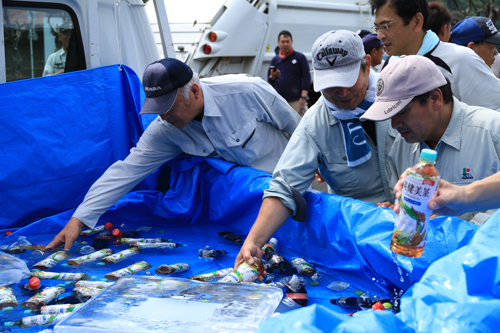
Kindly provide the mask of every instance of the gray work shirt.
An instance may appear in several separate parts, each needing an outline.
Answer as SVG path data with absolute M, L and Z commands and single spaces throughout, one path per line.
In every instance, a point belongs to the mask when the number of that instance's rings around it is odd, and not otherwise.
M 176 128 L 159 117 L 149 125 L 137 144 L 124 161 L 116 161 L 93 185 L 73 216 L 79 219 L 89 227 L 94 227 L 99 217 L 125 194 L 151 173 L 167 161 L 184 153 L 199 156 L 220 158 L 244 166 L 248 166 L 272 173 L 288 141 L 283 132 L 292 134 L 301 118 L 275 90 L 266 82 L 260 79 L 243 75 L 227 75 L 201 80 L 204 102 L 204 114 L 202 122 L 193 120 L 183 129 Z
M 311 184 L 318 168 L 324 178 L 335 194 L 362 200 L 373 203 L 393 201 L 392 189 L 388 185 L 389 178 L 387 160 L 392 144 L 398 132 L 390 127 L 390 121 L 376 122 L 377 148 L 365 132 L 366 139 L 369 144 L 373 156 L 366 162 L 356 167 L 348 167 L 343 136 L 340 123 L 334 116 L 326 104 L 323 96 L 306 113 L 290 140 L 273 174 L 269 189 L 265 190 L 264 197 L 279 197 L 284 205 L 293 211 L 293 216 L 298 211 L 289 186 L 295 187 L 302 195 Z
M 449 123 L 441 139 L 434 150 L 437 152 L 436 167 L 443 179 L 455 185 L 463 186 L 492 175 L 500 171 L 500 114 L 496 111 L 480 107 L 472 106 L 462 103 L 454 97 L 452 115 Z M 390 184 L 392 188 L 398 180 L 400 175 L 408 168 L 418 163 L 421 149 L 429 148 L 426 143 L 408 143 L 398 134 L 389 157 L 389 162 L 392 173 Z

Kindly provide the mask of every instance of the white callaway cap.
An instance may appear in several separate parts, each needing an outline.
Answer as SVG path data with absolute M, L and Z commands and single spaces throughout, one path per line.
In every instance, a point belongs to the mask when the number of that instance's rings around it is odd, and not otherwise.
M 363 43 L 361 37 L 357 34 L 353 32 L 345 30 L 335 30 L 326 33 L 319 37 L 312 46 L 312 62 L 314 70 L 314 90 L 318 92 L 325 89 L 333 87 L 343 87 L 347 88 L 355 85 L 358 79 L 361 62 L 365 57 L 365 53 Z

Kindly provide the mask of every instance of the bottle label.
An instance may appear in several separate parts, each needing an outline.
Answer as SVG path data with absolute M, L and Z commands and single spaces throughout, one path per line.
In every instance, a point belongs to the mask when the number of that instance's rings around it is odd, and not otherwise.
M 32 266 L 32 268 L 45 269 L 51 268 L 61 261 L 69 257 L 69 253 L 68 253 L 64 251 L 57 251 L 57 252 L 39 262 Z
M 42 313 L 40 314 L 51 315 L 56 315 L 68 313 L 72 312 L 74 310 L 82 305 L 83 304 L 61 304 L 59 305 L 45 306 L 41 308 L 40 312 Z
M 140 253 L 139 249 L 135 247 L 133 247 L 114 254 L 101 259 L 101 262 L 104 262 L 110 264 L 114 264 L 119 262 L 127 258 Z
M 110 255 L 114 254 L 114 251 L 108 248 L 106 248 L 95 252 L 73 259 L 68 260 L 67 263 L 70 265 L 80 265 L 97 260 Z
M 401 207 L 400 213 L 396 216 L 396 223 L 392 238 L 393 242 L 406 246 L 418 248 L 424 247 L 426 239 L 428 221 L 431 214 L 432 210 L 428 208 L 428 203 L 435 193 L 439 180 L 439 176 L 435 177 L 423 177 L 418 174 L 412 174 L 407 176 L 404 183 L 402 196 L 400 201 Z
M 296 299 L 303 299 L 307 300 L 308 298 L 308 294 L 306 293 L 286 293 L 286 296 L 291 298 L 295 300 Z
M 127 267 L 111 273 L 106 274 L 105 277 L 109 279 L 117 279 L 127 275 L 132 275 L 138 272 L 140 272 L 148 269 L 152 267 L 151 266 L 148 262 L 144 261 L 139 262 Z
M 26 327 L 31 327 L 44 325 L 53 324 L 59 321 L 63 318 L 70 314 L 64 314 L 62 315 L 39 315 L 27 317 L 22 318 L 23 327 L 28 328 Z
M 77 281 L 83 279 L 84 279 L 88 276 L 84 273 L 59 273 L 40 271 L 36 271 L 31 273 L 32 278 L 33 277 L 37 277 L 41 279 L 51 279 L 55 280 L 72 281 Z
M 158 242 L 156 243 L 138 242 L 134 244 L 140 249 L 160 249 L 167 248 L 172 249 L 177 247 L 177 243 L 169 242 Z
M 308 270 L 313 270 L 312 266 L 302 258 L 294 258 L 296 259 L 292 259 L 291 264 L 296 268 L 300 275 L 303 271 Z

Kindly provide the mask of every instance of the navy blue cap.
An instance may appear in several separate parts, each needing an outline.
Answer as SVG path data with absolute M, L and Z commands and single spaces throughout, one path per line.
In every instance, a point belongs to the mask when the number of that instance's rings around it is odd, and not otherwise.
M 362 38 L 367 35 L 372 33 L 372 32 L 368 30 L 361 29 L 355 32 Z
M 492 21 L 486 17 L 475 16 L 471 17 L 468 17 L 456 24 L 451 33 L 451 42 L 460 45 L 466 45 L 471 42 L 484 41 L 491 44 L 500 45 L 500 35 L 497 30 Z
M 193 72 L 189 66 L 174 58 L 165 58 L 148 65 L 145 70 L 143 77 L 143 85 L 146 96 L 140 114 L 164 114 L 170 110 L 177 96 L 178 89 L 188 83 L 193 76 Z
M 382 45 L 382 42 L 377 38 L 377 34 L 373 33 L 371 33 L 366 35 L 365 35 L 362 39 L 365 51 L 366 54 L 370 54 L 371 50 L 378 47 Z

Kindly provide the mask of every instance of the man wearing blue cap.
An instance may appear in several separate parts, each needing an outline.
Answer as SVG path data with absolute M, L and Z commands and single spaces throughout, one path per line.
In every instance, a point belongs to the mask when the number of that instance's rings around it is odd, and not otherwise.
M 365 53 L 371 56 L 371 69 L 375 72 L 380 72 L 377 68 L 382 62 L 384 54 L 383 46 L 381 41 L 377 38 L 377 34 L 369 33 L 362 37 Z
M 65 242 L 65 249 L 69 249 L 78 236 L 84 224 L 91 229 L 95 226 L 100 216 L 124 195 L 155 170 L 168 161 L 184 153 L 196 156 L 219 158 L 239 165 L 252 167 L 272 173 L 288 141 L 284 133 L 292 134 L 300 121 L 300 117 L 276 91 L 266 82 L 261 79 L 243 75 L 228 75 L 200 80 L 187 65 L 176 59 L 168 58 L 150 64 L 144 72 L 143 84 L 146 95 L 141 114 L 155 114 L 159 115 L 148 127 L 125 160 L 114 163 L 93 185 L 80 205 L 64 228 L 47 247 L 51 248 Z
M 500 35 L 498 31 L 491 20 L 486 17 L 475 16 L 471 17 L 468 17 L 456 24 L 451 33 L 452 43 L 468 47 L 474 51 L 478 56 L 482 58 L 487 65 L 491 67 L 495 61 L 495 57 L 498 53 L 495 45 L 500 45 Z

